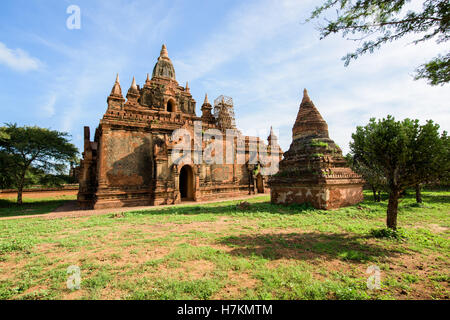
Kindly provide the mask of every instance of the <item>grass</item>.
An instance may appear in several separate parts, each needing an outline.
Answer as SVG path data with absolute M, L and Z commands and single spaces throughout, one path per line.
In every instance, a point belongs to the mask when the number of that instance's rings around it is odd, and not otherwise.
M 23 201 L 23 205 L 18 205 L 15 198 L 0 199 L 0 217 L 9 217 L 18 216 L 33 215 L 46 214 L 51 212 L 69 200 L 75 200 L 77 195 L 62 195 L 60 196 L 35 199 L 31 198 L 26 198 L 26 195 Z
M 333 211 L 316 210 L 306 206 L 295 205 L 287 206 L 269 204 L 267 195 L 248 200 L 250 207 L 242 211 L 235 205 L 240 201 L 175 206 L 97 216 L 54 219 L 36 218 L 0 221 L 0 299 L 443 299 L 449 299 L 449 262 L 450 191 L 423 191 L 424 204 L 416 207 L 413 194 L 405 197 L 400 204 L 399 213 L 400 237 L 384 231 L 387 202 L 373 203 L 369 193 L 361 204 Z M 66 288 L 67 268 L 73 264 L 81 268 L 81 290 L 70 290 Z M 368 267 L 376 265 L 380 268 L 381 286 L 379 290 L 367 289 Z M 36 203 L 36 211 L 47 207 L 47 203 L 63 199 L 47 200 Z M 8 209 L 2 208 L 1 214 L 8 214 Z

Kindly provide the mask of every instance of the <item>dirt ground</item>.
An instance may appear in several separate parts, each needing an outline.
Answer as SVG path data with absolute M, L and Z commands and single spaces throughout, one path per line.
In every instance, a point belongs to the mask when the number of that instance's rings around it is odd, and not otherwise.
M 58 191 L 47 191 L 27 192 L 23 192 L 23 197 L 26 198 L 38 199 L 43 198 L 47 198 L 60 196 L 65 195 L 73 195 L 77 196 L 78 190 L 60 190 Z M 5 193 L 0 193 L 0 199 L 11 199 L 9 198 L 16 199 L 17 197 L 17 192 L 9 192 Z

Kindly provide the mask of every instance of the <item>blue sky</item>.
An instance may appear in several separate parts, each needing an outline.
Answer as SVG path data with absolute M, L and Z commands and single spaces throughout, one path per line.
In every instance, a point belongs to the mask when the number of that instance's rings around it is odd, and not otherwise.
M 356 48 L 358 43 L 346 40 L 337 35 L 320 41 L 316 23 L 302 24 L 314 7 L 320 4 L 321 0 L 263 0 L 245 1 L 223 0 L 147 1 L 2 0 L 0 19 L 0 123 L 14 122 L 20 125 L 36 125 L 69 132 L 81 151 L 83 126 L 88 125 L 93 131 L 106 110 L 106 99 L 115 80 L 115 74 L 119 72 L 123 93 L 129 88 L 133 75 L 139 84 L 143 84 L 147 73 L 151 73 L 163 43 L 167 44 L 169 55 L 173 61 L 178 82 L 183 85 L 188 81 L 197 106 L 198 116 L 206 91 L 211 100 L 221 94 L 231 96 L 234 100 L 238 126 L 244 133 L 267 138 L 271 124 L 279 136 L 282 148 L 286 151 L 291 141 L 291 132 L 304 88 L 308 89 L 311 98 L 329 125 L 330 136 L 347 152 L 349 142 L 356 126 L 366 124 L 371 117 L 383 117 L 390 113 L 400 119 L 407 117 L 424 120 L 434 119 L 448 132 L 450 120 L 449 108 L 450 92 L 449 87 L 430 87 L 423 81 L 412 81 L 414 68 L 445 49 L 432 42 L 416 45 L 409 44 L 410 38 L 388 45 L 371 55 L 364 56 L 345 68 L 340 58 Z M 74 4 L 81 8 L 81 30 L 70 30 L 66 27 L 67 7 Z M 413 1 L 411 8 L 417 7 L 420 1 Z

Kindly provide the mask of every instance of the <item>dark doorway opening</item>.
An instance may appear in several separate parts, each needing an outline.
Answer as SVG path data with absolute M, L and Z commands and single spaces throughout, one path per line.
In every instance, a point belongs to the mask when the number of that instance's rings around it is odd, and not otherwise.
M 184 165 L 186 166 L 183 166 L 180 172 L 179 183 L 179 187 L 181 198 L 181 200 L 194 200 L 194 188 L 193 181 L 194 183 L 192 168 L 188 165 Z
M 171 100 L 169 100 L 167 104 L 167 111 L 170 112 L 174 112 L 174 102 Z

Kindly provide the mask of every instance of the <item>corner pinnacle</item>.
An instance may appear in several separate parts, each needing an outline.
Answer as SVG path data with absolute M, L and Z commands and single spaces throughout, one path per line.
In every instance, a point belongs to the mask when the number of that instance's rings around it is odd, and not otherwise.
M 133 78 L 131 88 L 137 90 L 137 87 L 134 75 Z

